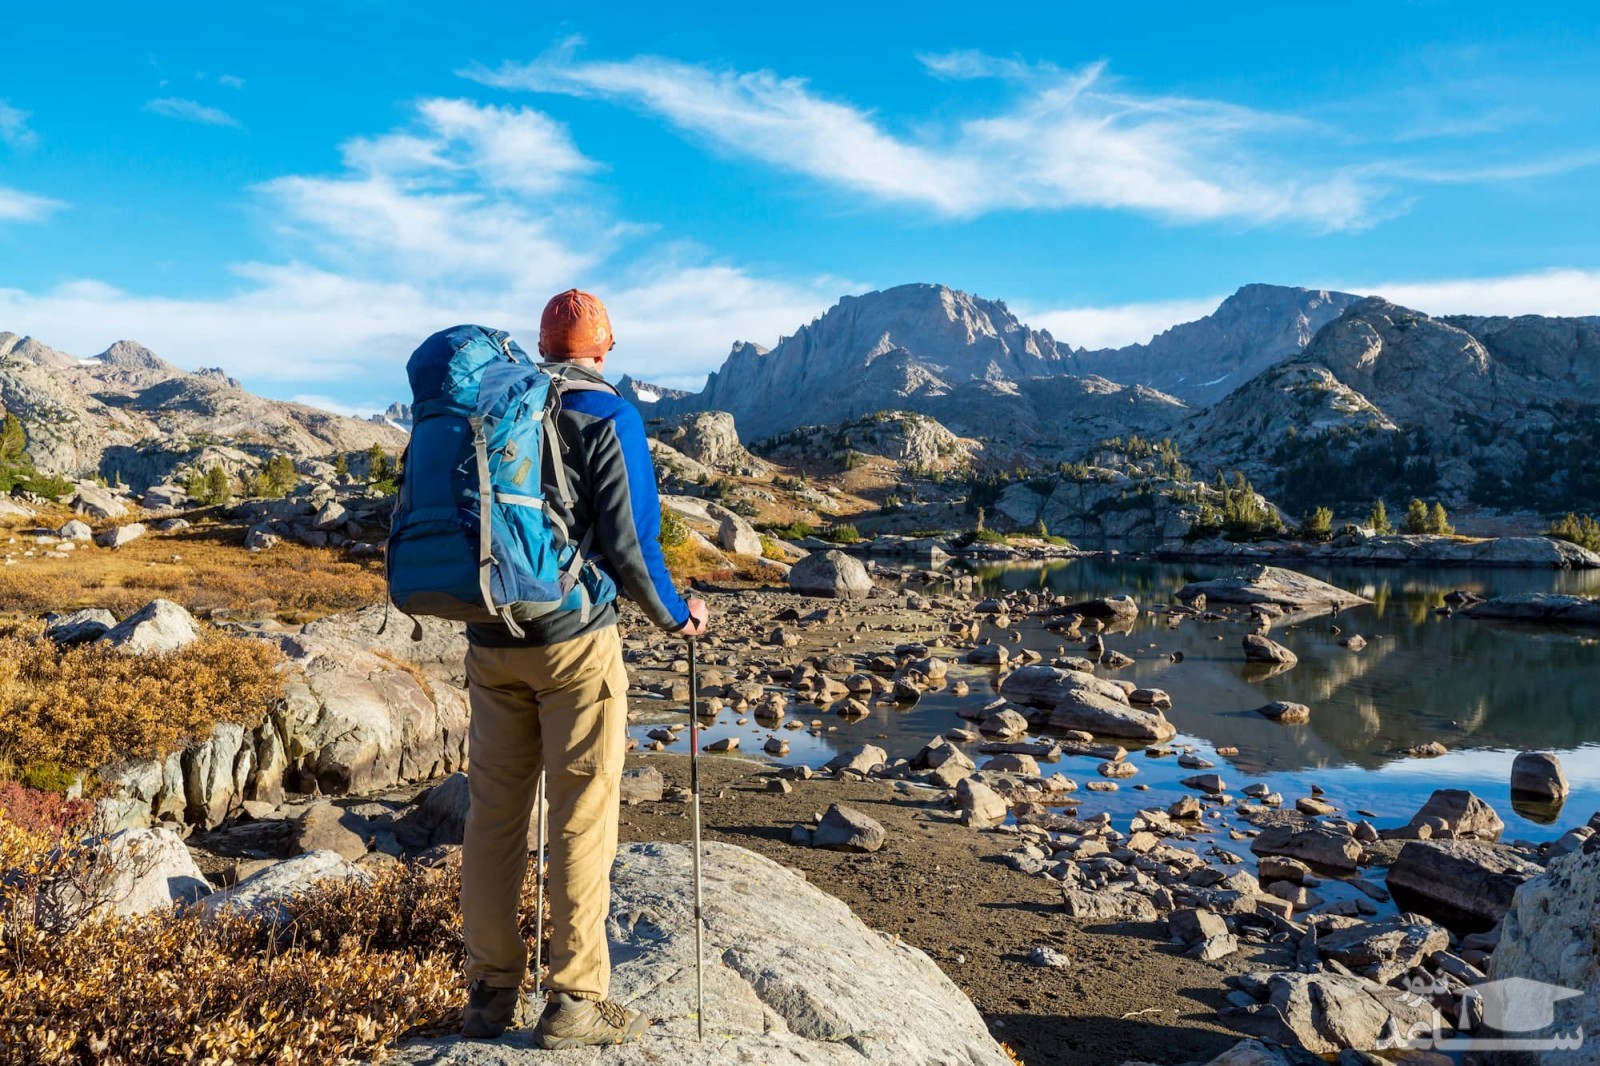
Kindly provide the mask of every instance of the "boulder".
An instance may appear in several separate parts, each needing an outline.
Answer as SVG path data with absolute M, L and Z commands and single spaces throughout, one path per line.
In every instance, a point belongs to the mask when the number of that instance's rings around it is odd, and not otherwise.
M 1569 792 L 1569 785 L 1562 768 L 1559 756 L 1548 752 L 1524 752 L 1517 755 L 1512 764 L 1510 786 L 1512 794 L 1547 802 L 1559 802 L 1564 800 Z
M 99 546 L 114 549 L 119 548 L 145 535 L 147 528 L 143 523 L 134 522 L 111 528 L 104 531 L 96 537 L 95 541 Z
M 1077 614 L 1087 618 L 1125 620 L 1136 619 L 1140 613 L 1137 602 L 1130 596 L 1123 595 L 1117 597 L 1090 599 L 1053 609 L 1052 613 L 1058 615 Z
M 211 886 L 180 837 L 167 828 L 135 828 L 115 833 L 96 846 L 95 874 L 101 879 L 93 891 L 99 902 L 96 912 L 127 916 L 169 911 L 175 906 L 193 902 L 212 894 Z
M 1089 691 L 1124 704 L 1128 703 L 1127 691 L 1118 685 L 1082 671 L 1031 663 L 1014 670 L 1003 679 L 999 694 L 1016 703 L 1052 710 L 1068 692 Z
M 1004 798 L 987 786 L 973 778 L 967 777 L 959 781 L 955 790 L 956 807 L 966 813 L 970 821 L 980 825 L 988 825 L 1003 821 L 1009 808 Z
M 1275 701 L 1256 709 L 1256 713 L 1272 720 L 1288 724 L 1302 724 L 1310 721 L 1310 709 L 1306 705 L 1287 701 Z
M 1014 709 L 1004 708 L 985 717 L 979 724 L 979 731 L 984 734 L 1006 738 L 1022 736 L 1027 732 L 1029 724 L 1026 718 Z
M 1547 870 L 1520 886 L 1503 918 L 1499 942 L 1489 961 L 1489 985 L 1480 987 L 1486 1021 L 1504 1032 L 1546 1036 L 1552 1033 L 1585 1033 L 1585 1046 L 1539 1051 L 1536 1062 L 1550 1066 L 1591 1066 L 1597 1060 L 1593 1034 L 1600 1033 L 1600 998 L 1593 993 L 1600 988 L 1600 949 L 1596 945 L 1595 930 L 1600 927 L 1600 847 L 1590 846 L 1552 862 Z M 1543 1013 L 1553 1007 L 1553 1016 Z
M 123 500 L 108 490 L 91 484 L 81 484 L 71 503 L 72 510 L 98 520 L 114 519 L 126 516 L 130 511 Z
M 1452 924 L 1491 924 L 1499 920 L 1509 908 L 1517 888 L 1543 872 L 1543 868 L 1506 847 L 1467 840 L 1419 840 L 1406 843 L 1387 874 L 1386 884 L 1397 901 Z
M 406 843 L 419 849 L 442 845 L 460 845 L 464 840 L 466 819 L 470 806 L 470 795 L 466 773 L 456 772 L 426 791 L 415 806 L 406 813 L 399 823 L 399 832 Z M 527 847 L 532 852 L 537 846 L 537 826 L 538 812 L 536 808 L 531 815 L 526 838 Z
M 1233 576 L 1186 584 L 1176 594 L 1178 599 L 1188 603 L 1203 594 L 1209 602 L 1249 605 L 1271 604 L 1296 613 L 1325 613 L 1372 602 L 1364 598 L 1298 572 L 1278 567 L 1258 565 L 1246 568 Z
M 1008 1060 L 973 1005 L 924 953 L 902 941 L 867 928 L 845 905 L 786 868 L 743 849 L 708 841 L 703 857 L 707 1042 L 696 1038 L 691 855 L 687 845 L 655 843 L 623 845 L 613 870 L 611 912 L 607 927 L 614 967 L 610 994 L 656 1020 L 643 1039 L 620 1047 L 565 1053 L 576 1063 L 636 1066 L 694 1063 L 698 1066 L 862 1066 L 877 1063 L 899 1066 L 1008 1066 Z M 491 1043 L 441 1036 L 402 1045 L 390 1061 L 403 1066 L 511 1066 L 545 1059 L 534 1030 L 519 1030 Z
M 811 835 L 811 846 L 828 850 L 861 853 L 878 851 L 886 841 L 887 833 L 882 825 L 859 810 L 836 803 L 829 807 Z
M 317 885 L 332 881 L 370 877 L 365 870 L 333 851 L 312 851 L 279 862 L 243 880 L 231 888 L 214 893 L 200 902 L 207 914 L 236 913 L 247 914 L 278 923 L 286 917 L 285 902 Z
M 90 541 L 93 537 L 93 529 L 86 523 L 77 519 L 71 519 L 56 530 L 56 535 L 63 539 L 77 541 Z
M 468 709 L 462 674 L 466 643 L 461 625 L 432 618 L 421 618 L 422 640 L 411 641 L 411 626 L 391 623 L 380 635 L 384 607 L 376 605 L 354 613 L 330 616 L 306 625 L 298 634 L 279 638 L 280 647 L 301 672 L 288 682 L 283 709 L 274 716 L 285 745 L 287 787 L 300 791 L 320 790 L 324 795 L 377 792 L 400 784 L 441 779 L 465 765 Z
M 1431 1024 L 1432 1008 L 1426 1000 L 1364 978 L 1333 973 L 1274 973 L 1251 975 L 1251 985 L 1264 993 L 1264 1002 L 1250 1006 L 1222 1008 L 1219 1019 L 1238 1030 L 1290 1047 L 1299 1047 L 1316 1054 L 1335 1054 L 1351 1049 L 1368 1051 L 1402 1046 L 1415 1028 Z
M 653 766 L 647 766 L 624 770 L 620 784 L 620 800 L 625 805 L 633 805 L 646 802 L 661 802 L 665 793 L 665 778 L 660 769 Z
M 1383 983 L 1428 959 L 1434 952 L 1449 949 L 1450 935 L 1443 927 L 1420 915 L 1407 913 L 1322 933 L 1315 942 L 1321 955 Z
M 1049 723 L 1052 728 L 1068 730 L 1082 730 L 1095 735 L 1157 742 L 1169 739 L 1176 734 L 1176 728 L 1158 712 L 1129 706 L 1088 687 L 1067 691 L 1050 713 Z
M 813 553 L 795 564 L 789 572 L 788 581 L 790 588 L 805 595 L 840 598 L 859 598 L 869 594 L 873 586 L 864 566 L 859 560 L 835 548 Z
M 158 654 L 179 649 L 199 639 L 201 635 L 199 625 L 190 613 L 180 605 L 165 599 L 156 599 L 108 631 L 103 638 L 112 646 L 127 654 Z
M 975 769 L 975 763 L 966 753 L 946 738 L 941 736 L 931 741 L 913 757 L 911 764 L 914 769 L 935 769 L 948 764 L 963 766 L 968 769 Z
M 1288 824 L 1268 826 L 1251 842 L 1251 851 L 1258 856 L 1273 855 L 1298 859 L 1315 867 L 1347 872 L 1355 870 L 1362 856 L 1362 847 L 1354 838 L 1330 827 L 1319 825 L 1300 827 Z
M 1242 643 L 1246 661 L 1291 666 L 1299 661 L 1294 652 L 1262 635 L 1252 633 L 1244 636 Z
M 361 820 L 344 812 L 329 803 L 314 803 L 294 821 L 291 837 L 291 850 L 297 854 L 319 851 L 332 851 L 353 862 L 367 854 L 368 848 L 363 835 L 352 828 L 347 822 L 360 824 Z
M 1468 607 L 1461 613 L 1474 619 L 1586 625 L 1600 625 L 1600 598 L 1559 594 L 1526 593 L 1494 598 Z
M 888 758 L 886 751 L 882 748 L 871 744 L 863 744 L 838 754 L 826 763 L 823 768 L 836 774 L 846 771 L 854 771 L 865 774 L 887 764 Z
M 996 666 L 1004 666 L 1009 658 L 1008 649 L 1003 645 L 991 643 L 977 646 L 971 649 L 966 656 L 966 662 L 973 665 Z
M 737 554 L 760 557 L 763 553 L 763 546 L 759 535 L 749 522 L 737 514 L 725 508 L 717 507 L 712 512 L 718 519 L 716 542 L 721 549 Z
M 1504 824 L 1492 807 L 1470 791 L 1462 789 L 1439 789 L 1434 792 L 1409 822 L 1408 828 L 1413 831 L 1423 825 L 1435 826 L 1442 823 L 1453 836 L 1491 842 L 1498 841 L 1504 828 Z
M 45 635 L 60 645 L 72 645 L 91 642 L 100 638 L 117 625 L 117 620 L 111 612 L 98 608 L 86 608 L 63 615 L 50 617 L 46 622 Z

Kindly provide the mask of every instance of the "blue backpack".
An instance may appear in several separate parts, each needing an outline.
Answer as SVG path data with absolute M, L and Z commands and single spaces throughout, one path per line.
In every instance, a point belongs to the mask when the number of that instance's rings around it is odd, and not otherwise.
M 404 613 L 479 623 L 502 622 L 517 636 L 525 635 L 519 624 L 562 610 L 579 610 L 586 622 L 592 607 L 616 598 L 615 584 L 589 560 L 589 537 L 574 545 L 561 516 L 545 505 L 544 472 L 549 469 L 569 515 L 573 500 L 554 419 L 563 389 L 608 387 L 567 380 L 560 365 L 535 363 L 505 332 L 465 324 L 432 335 L 415 350 L 406 366 L 413 394 L 413 424 L 387 543 L 387 581 L 390 601 Z

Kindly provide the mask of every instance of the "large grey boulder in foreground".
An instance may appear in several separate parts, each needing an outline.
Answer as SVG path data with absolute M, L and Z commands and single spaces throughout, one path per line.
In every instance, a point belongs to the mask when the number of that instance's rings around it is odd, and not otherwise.
M 1547 871 L 1518 888 L 1504 920 L 1499 944 L 1491 958 L 1489 974 L 1493 982 L 1530 981 L 1582 993 L 1577 996 L 1533 994 L 1525 987 L 1519 997 L 1504 996 L 1506 1003 L 1494 1005 L 1513 1012 L 1503 1020 L 1524 1033 L 1543 1020 L 1542 1011 L 1553 1001 L 1553 1025 L 1530 1035 L 1582 1032 L 1586 1038 L 1581 1048 L 1526 1052 L 1523 1061 L 1560 1066 L 1591 1066 L 1600 1060 L 1600 1047 L 1592 1035 L 1600 1032 L 1600 957 L 1594 933 L 1600 926 L 1600 848 L 1589 847 L 1552 862 Z M 1513 984 L 1496 984 L 1496 989 L 1517 989 Z M 1516 1017 L 1518 1010 L 1530 1012 L 1527 1018 Z
M 706 1043 L 696 1040 L 693 918 L 689 848 L 681 844 L 646 843 L 623 846 L 614 871 L 609 935 L 614 966 L 611 995 L 640 1009 L 653 1023 L 638 1041 L 623 1046 L 556 1053 L 538 1052 L 531 1031 L 513 1032 L 497 1042 L 473 1042 L 451 1037 L 403 1045 L 391 1061 L 403 1064 L 514 1064 L 536 1062 L 560 1066 L 861 1066 L 865 1063 L 891 1063 L 897 1066 L 1007 1066 L 1008 1061 L 972 1004 L 921 951 L 868 928 L 842 903 L 776 863 L 734 846 L 708 842 L 704 857 Z
M 830 549 L 811 554 L 794 565 L 788 576 L 789 585 L 793 590 L 807 595 L 840 598 L 855 598 L 867 596 L 873 587 L 864 565 L 857 559 L 839 550 Z

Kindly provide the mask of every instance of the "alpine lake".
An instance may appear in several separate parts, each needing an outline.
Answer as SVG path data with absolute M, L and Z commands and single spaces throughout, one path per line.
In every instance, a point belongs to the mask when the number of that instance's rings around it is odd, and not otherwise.
M 1192 751 L 1213 763 L 1232 793 L 1260 781 L 1292 803 L 1316 786 L 1350 818 L 1366 817 L 1381 829 L 1405 824 L 1436 788 L 1467 788 L 1490 803 L 1506 823 L 1505 839 L 1545 840 L 1586 822 L 1600 807 L 1600 713 L 1594 689 L 1600 678 L 1600 630 L 1481 621 L 1441 611 L 1446 593 L 1462 589 L 1487 597 L 1523 592 L 1600 595 L 1600 571 L 1296 566 L 1301 571 L 1370 599 L 1373 603 L 1273 628 L 1270 636 L 1299 655 L 1298 665 L 1280 672 L 1244 661 L 1240 639 L 1249 631 L 1247 611 L 1220 623 L 1188 619 L 1174 627 L 1148 607 L 1175 602 L 1174 592 L 1187 582 L 1233 574 L 1238 565 L 1098 557 L 1029 565 L 971 568 L 978 597 L 1019 590 L 1048 591 L 1074 600 L 1131 594 L 1143 609 L 1137 621 L 1104 632 L 1106 647 L 1132 656 L 1134 664 L 1100 674 L 1166 690 L 1173 702 L 1166 714 L 1179 734 L 1164 747 Z M 870 715 L 852 721 L 801 704 L 790 712 L 804 722 L 821 719 L 822 729 L 775 729 L 751 719 L 741 726 L 730 710 L 701 727 L 701 744 L 736 735 L 746 752 L 759 753 L 766 736 L 781 735 L 791 747 L 781 762 L 819 766 L 840 751 L 868 742 L 883 747 L 891 758 L 912 756 L 932 738 L 967 722 L 958 713 L 993 700 L 997 669 L 968 665 L 951 649 L 949 680 L 966 679 L 972 692 L 959 698 L 947 687 L 926 692 L 913 706 L 873 706 Z M 1106 810 L 1120 826 L 1140 808 L 1165 807 L 1186 790 L 1175 756 L 1152 757 L 1131 741 L 1128 758 L 1139 770 L 1112 792 L 1078 792 L 1085 815 Z M 1513 802 L 1508 783 L 1514 756 L 1530 749 L 1559 754 L 1572 792 L 1558 809 Z M 1036 619 L 1014 620 L 1023 646 L 1051 659 L 1063 642 Z M 1290 726 L 1263 718 L 1254 709 L 1277 699 L 1309 705 L 1310 722 Z M 1065 755 L 1040 767 L 1084 783 L 1097 778 L 1095 758 Z M 1428 758 L 1404 753 L 1428 742 L 1442 743 L 1448 753 Z M 881 650 L 882 634 L 845 650 Z M 1340 646 L 1353 633 L 1368 641 L 1360 652 Z

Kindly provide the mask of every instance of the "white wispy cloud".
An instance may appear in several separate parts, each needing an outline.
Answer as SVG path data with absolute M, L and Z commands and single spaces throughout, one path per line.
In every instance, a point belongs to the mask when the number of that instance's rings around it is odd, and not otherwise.
M 0 223 L 11 222 L 37 222 L 65 206 L 62 202 L 48 198 L 27 193 L 0 185 Z
M 1600 269 L 1559 268 L 1494 277 L 1380 281 L 1368 280 L 1307 283 L 1307 287 L 1374 296 L 1432 315 L 1479 315 L 1512 316 L 1533 314 L 1560 317 L 1600 316 Z M 1215 311 L 1225 294 L 1109 305 L 1086 305 L 1063 308 L 1033 307 L 1013 302 L 1013 309 L 1027 324 L 1048 329 L 1059 341 L 1093 350 L 1145 342 L 1174 325 L 1199 319 Z
M 1560 268 L 1495 277 L 1380 282 L 1344 290 L 1379 295 L 1396 303 L 1433 315 L 1462 314 L 1517 316 L 1527 314 L 1579 317 L 1600 315 L 1600 269 Z
M 17 108 L 4 99 L 0 99 L 0 141 L 14 149 L 23 149 L 30 148 L 37 142 L 37 135 L 29 126 L 30 113 Z
M 237 76 L 224 74 L 219 76 L 217 80 L 221 85 L 236 89 L 243 89 L 245 85 L 245 80 Z
M 256 187 L 291 257 L 287 262 L 234 264 L 232 292 L 214 297 L 155 296 L 84 279 L 40 291 L 0 288 L 0 327 L 37 335 L 67 352 L 94 353 L 120 337 L 136 338 L 179 366 L 212 366 L 292 396 L 363 398 L 404 396 L 404 360 L 423 337 L 447 325 L 473 320 L 511 329 L 532 351 L 542 306 L 551 294 L 577 284 L 606 298 L 619 339 L 613 367 L 650 380 L 697 387 L 735 339 L 773 341 L 859 285 L 836 278 L 767 278 L 683 244 L 652 243 L 649 229 L 589 207 L 585 183 L 600 169 L 577 149 L 564 127 L 539 112 L 452 100 L 423 100 L 406 126 L 342 145 L 342 170 L 325 175 L 288 175 Z
M 165 117 L 201 124 L 239 128 L 243 125 L 238 119 L 222 109 L 202 104 L 193 100 L 174 97 L 162 97 L 148 101 L 142 110 Z
M 1021 319 L 1034 327 L 1047 329 L 1056 339 L 1072 346 L 1091 349 L 1110 348 L 1145 342 L 1175 324 L 1197 320 L 1213 312 L 1226 296 L 1219 295 L 1188 299 L 1173 299 L 1100 306 L 1083 306 L 1055 309 L 1030 310 L 1019 305 L 1013 308 Z
M 883 200 L 917 204 L 951 217 L 971 217 L 995 210 L 1090 208 L 1135 210 L 1174 221 L 1301 222 L 1319 229 L 1357 228 L 1371 221 L 1385 192 L 1382 185 L 1336 167 L 1310 166 L 1274 156 L 1269 144 L 1291 131 L 1308 132 L 1308 122 L 1219 101 L 1139 94 L 1118 87 L 1101 63 L 1072 71 L 967 52 L 921 57 L 929 72 L 942 78 L 1000 78 L 1016 83 L 1015 101 L 1002 110 L 956 122 L 930 121 L 899 135 L 867 109 L 817 93 L 806 80 L 765 70 L 740 72 L 645 55 L 625 61 L 578 61 L 571 42 L 536 61 L 462 73 L 495 87 L 615 100 L 635 106 L 734 156 L 743 156 Z

